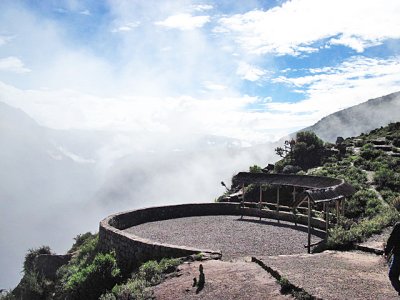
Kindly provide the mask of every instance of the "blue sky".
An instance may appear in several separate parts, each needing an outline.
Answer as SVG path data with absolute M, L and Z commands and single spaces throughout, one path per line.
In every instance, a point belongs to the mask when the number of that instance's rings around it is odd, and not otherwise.
M 369 99 L 400 90 L 400 2 L 396 0 L 365 0 L 221 1 L 49 1 L 5 1 L 0 2 L 0 100 L 25 111 L 42 124 L 53 128 L 110 129 L 173 135 L 180 138 L 193 134 L 212 134 L 238 139 L 247 144 L 255 144 L 276 139 L 295 130 L 312 124 L 326 115 Z

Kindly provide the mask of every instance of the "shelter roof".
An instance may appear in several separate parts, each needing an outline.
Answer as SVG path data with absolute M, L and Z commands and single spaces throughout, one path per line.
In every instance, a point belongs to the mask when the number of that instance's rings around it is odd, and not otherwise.
M 308 194 L 314 202 L 330 201 L 350 196 L 356 191 L 353 186 L 340 179 L 328 177 L 303 175 L 277 174 L 255 173 L 241 172 L 234 176 L 232 183 L 237 186 L 244 184 L 244 185 L 255 184 L 265 184 L 283 186 L 287 186 L 300 187 L 305 189 L 304 192 Z

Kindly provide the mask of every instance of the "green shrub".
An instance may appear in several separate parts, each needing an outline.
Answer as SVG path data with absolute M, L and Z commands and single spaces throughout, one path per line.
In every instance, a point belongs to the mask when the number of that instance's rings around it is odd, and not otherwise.
M 252 173 L 262 173 L 262 169 L 261 167 L 257 165 L 254 165 L 249 167 L 249 172 Z
M 393 190 L 387 189 L 383 189 L 379 191 L 381 192 L 380 193 L 386 203 L 394 205 L 393 204 L 394 199 L 400 196 L 400 193 L 392 191 Z
M 366 144 L 361 148 L 360 155 L 363 158 L 367 160 L 372 160 L 378 157 L 382 154 L 382 151 L 376 150 L 372 144 L 368 143 L 369 144 Z
M 278 281 L 281 287 L 281 290 L 280 290 L 282 294 L 286 294 L 290 292 L 291 291 L 293 286 L 292 285 L 286 277 L 281 276 Z
M 181 263 L 181 259 L 172 259 L 164 258 L 159 262 L 152 260 L 141 265 L 137 273 L 125 283 L 114 286 L 111 292 L 102 295 L 100 300 L 126 300 L 147 299 L 151 298 L 151 291 L 147 288 L 160 282 L 165 274 L 175 271 L 177 266 Z
M 395 198 L 394 198 L 392 202 L 393 207 L 396 208 L 397 211 L 400 211 L 400 196 L 399 196 Z
M 377 195 L 374 191 L 370 190 L 362 190 L 357 192 L 351 197 L 346 201 L 345 217 L 350 218 L 358 218 L 366 215 L 368 216 L 372 216 L 380 212 L 382 205 Z
M 0 300 L 17 300 L 17 297 L 13 295 L 11 291 L 2 291 L 0 294 Z
M 19 285 L 14 289 L 12 293 L 14 297 L 18 299 L 29 300 L 36 300 L 51 299 L 51 296 L 53 288 L 53 283 L 50 281 L 44 278 L 39 274 L 33 271 L 29 271 L 24 274 Z
M 111 252 L 106 254 L 100 253 L 96 255 L 92 263 L 85 267 L 76 269 L 76 271 L 67 278 L 65 278 L 65 290 L 72 298 L 85 299 L 97 299 L 102 294 L 113 287 L 120 279 L 120 272 L 116 262 L 115 253 Z
M 150 283 L 145 280 L 141 278 L 132 278 L 134 279 L 129 279 L 127 283 L 119 285 L 116 285 L 112 290 L 112 292 L 115 296 L 117 300 L 130 300 L 130 299 L 134 300 L 149 299 L 151 295 L 151 293 L 148 288 Z
M 372 218 L 368 218 L 364 219 L 357 223 L 353 223 L 349 229 L 344 228 L 340 225 L 335 226 L 334 228 L 330 229 L 327 243 L 326 248 L 329 249 L 340 249 L 347 248 L 351 247 L 354 243 L 363 241 L 369 237 L 374 234 L 380 233 L 382 229 L 394 224 L 400 219 L 398 212 L 388 207 L 383 207 L 381 213 Z
M 158 284 L 161 280 L 164 273 L 169 273 L 175 270 L 176 266 L 181 263 L 181 259 L 171 259 L 163 258 L 159 263 L 155 261 L 151 260 L 141 265 L 139 269 L 138 275 L 152 285 Z
M 275 163 L 274 168 L 274 172 L 277 173 L 282 173 L 283 169 L 286 165 L 286 164 L 290 164 L 284 159 L 281 160 Z
M 26 253 L 24 262 L 23 266 L 24 273 L 33 272 L 35 271 L 34 262 L 37 256 L 43 254 L 50 254 L 52 253 L 50 247 L 48 246 L 40 246 L 42 247 L 31 249 L 29 249 L 27 255 Z
M 376 172 L 374 176 L 374 180 L 378 185 L 380 189 L 388 188 L 396 191 L 400 191 L 400 175 L 396 172 L 391 169 L 384 167 L 386 168 L 381 168 Z
M 80 250 L 80 248 L 89 242 L 93 240 L 97 239 L 97 234 L 92 234 L 91 232 L 87 232 L 83 234 L 80 234 L 74 238 L 75 241 L 73 245 L 69 251 L 68 252 L 68 253 L 72 253 L 76 251 Z
M 381 200 L 375 195 L 375 197 L 371 198 L 368 199 L 365 209 L 365 215 L 370 217 L 379 214 L 383 208 L 383 205 Z

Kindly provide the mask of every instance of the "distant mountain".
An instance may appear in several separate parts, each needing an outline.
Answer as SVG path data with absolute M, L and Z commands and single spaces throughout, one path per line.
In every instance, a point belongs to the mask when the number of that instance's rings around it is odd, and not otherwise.
M 348 137 L 358 136 L 359 134 L 368 132 L 376 128 L 387 125 L 392 122 L 396 122 L 400 121 L 400 92 L 396 92 L 388 95 L 373 99 L 367 101 L 358 105 L 342 110 L 327 116 L 322 119 L 315 124 L 302 130 L 312 131 L 325 141 L 334 142 L 339 135 L 345 138 Z

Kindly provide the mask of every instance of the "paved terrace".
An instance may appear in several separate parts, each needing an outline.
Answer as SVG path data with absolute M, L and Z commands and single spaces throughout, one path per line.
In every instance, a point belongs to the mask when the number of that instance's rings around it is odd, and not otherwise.
M 146 223 L 125 229 L 124 231 L 156 242 L 165 243 L 181 246 L 188 246 L 200 249 L 222 250 L 222 260 L 228 260 L 239 257 L 261 255 L 274 255 L 306 253 L 307 249 L 303 246 L 307 244 L 307 227 L 305 226 L 281 221 L 280 223 L 276 220 L 253 218 L 255 217 L 244 217 L 242 221 L 239 216 L 201 216 L 197 217 L 186 217 Z M 312 239 L 312 243 L 320 241 L 325 234 L 317 231 L 313 231 Z

